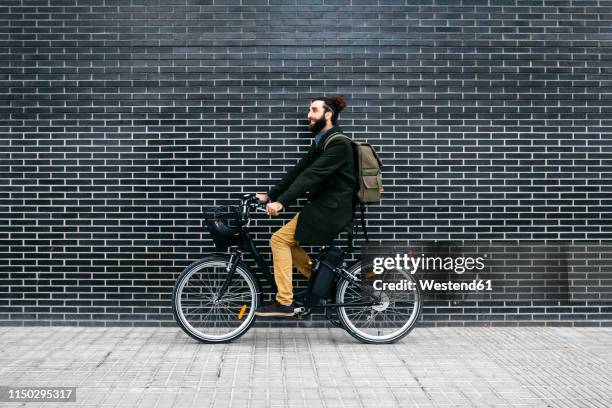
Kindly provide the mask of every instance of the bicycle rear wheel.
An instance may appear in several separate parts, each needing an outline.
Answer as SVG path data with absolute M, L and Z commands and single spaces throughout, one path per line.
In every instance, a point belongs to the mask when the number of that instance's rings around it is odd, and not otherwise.
M 226 291 L 220 300 L 216 298 L 225 280 L 229 263 L 229 256 L 211 256 L 198 261 L 188 266 L 180 275 L 175 285 L 172 299 L 173 311 L 175 319 L 181 328 L 191 337 L 201 342 L 210 343 L 219 343 L 231 341 L 243 335 L 255 321 L 255 316 L 254 312 L 258 305 L 259 288 L 253 275 L 245 265 L 238 263 L 233 277 Z
M 344 327 L 351 336 L 365 343 L 392 343 L 406 336 L 412 329 L 418 321 L 421 311 L 423 299 L 418 283 L 413 275 L 408 272 L 400 270 L 389 271 L 385 272 L 385 279 L 380 275 L 373 275 L 371 265 L 365 266 L 363 271 L 361 263 L 356 263 L 347 271 L 359 280 L 351 281 L 342 279 L 339 283 L 336 292 L 336 302 L 348 305 L 338 307 L 338 316 Z M 412 282 L 412 290 L 390 290 L 381 288 L 381 281 L 375 287 L 374 280 L 381 280 L 388 283 L 395 278 L 400 278 L 408 287 L 408 282 Z M 367 306 L 360 305 L 350 306 L 352 304 L 373 302 L 375 305 Z

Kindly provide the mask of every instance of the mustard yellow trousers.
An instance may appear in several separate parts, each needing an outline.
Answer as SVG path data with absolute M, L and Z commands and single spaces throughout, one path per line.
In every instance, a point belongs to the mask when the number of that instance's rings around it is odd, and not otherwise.
M 277 289 L 276 299 L 278 303 L 287 305 L 292 303 L 293 299 L 292 272 L 294 264 L 305 277 L 309 278 L 311 274 L 311 260 L 309 256 L 298 244 L 294 237 L 297 225 L 299 215 L 299 211 L 289 222 L 272 234 L 270 241 L 273 259 L 274 277 Z

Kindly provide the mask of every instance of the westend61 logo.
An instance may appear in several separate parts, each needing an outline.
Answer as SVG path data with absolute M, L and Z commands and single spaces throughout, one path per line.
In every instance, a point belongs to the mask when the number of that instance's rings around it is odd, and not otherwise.
M 423 255 L 416 257 L 412 256 L 412 251 L 409 251 L 409 254 L 398 254 L 394 257 L 374 257 L 373 270 L 374 274 L 382 274 L 385 270 L 396 269 L 402 269 L 414 274 L 420 269 L 452 270 L 458 274 L 463 274 L 466 270 L 470 271 L 474 269 L 480 270 L 484 269 L 483 257 L 474 258 L 470 257 L 426 257 Z
M 457 257 L 443 256 L 413 256 L 412 249 L 408 253 L 398 254 L 394 256 L 380 257 L 373 257 L 372 272 L 378 276 L 386 271 L 403 271 L 408 272 L 412 275 L 420 271 L 453 272 L 460 276 L 467 271 L 481 271 L 485 268 L 484 257 L 455 256 Z M 419 284 L 422 290 L 432 291 L 445 291 L 454 290 L 469 291 L 492 290 L 490 280 L 474 280 L 467 282 L 454 282 L 450 280 L 443 282 L 439 282 L 433 279 L 418 279 Z M 404 279 L 397 282 L 385 282 L 381 279 L 377 279 L 373 283 L 374 290 L 414 290 L 416 282 L 412 280 Z

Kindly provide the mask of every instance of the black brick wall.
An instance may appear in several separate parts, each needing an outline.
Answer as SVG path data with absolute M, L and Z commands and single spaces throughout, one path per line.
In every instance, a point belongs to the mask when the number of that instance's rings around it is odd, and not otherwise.
M 243 192 L 263 191 L 302 155 L 310 141 L 304 122 L 309 98 L 318 94 L 344 93 L 350 104 L 340 121 L 346 131 L 377 146 L 385 165 L 385 191 L 383 203 L 368 213 L 369 230 L 375 240 L 603 240 L 611 237 L 612 169 L 612 3 L 608 1 L 322 1 L 76 0 L 2 0 L 0 10 L 0 320 L 6 324 L 173 324 L 169 304 L 172 283 L 181 269 L 213 248 L 201 225 L 201 207 L 234 201 Z M 609 325 L 611 306 L 597 297 L 568 306 L 523 304 L 430 302 L 422 324 L 574 324 Z M 258 242 L 261 246 L 282 220 L 258 218 Z

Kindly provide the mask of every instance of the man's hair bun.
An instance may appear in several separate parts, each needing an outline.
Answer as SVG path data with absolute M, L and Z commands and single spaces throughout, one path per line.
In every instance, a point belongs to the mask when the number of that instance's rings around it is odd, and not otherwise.
M 347 104 L 343 97 L 343 95 L 335 95 L 328 98 L 332 101 L 336 108 L 338 113 L 342 111 L 346 108 Z

